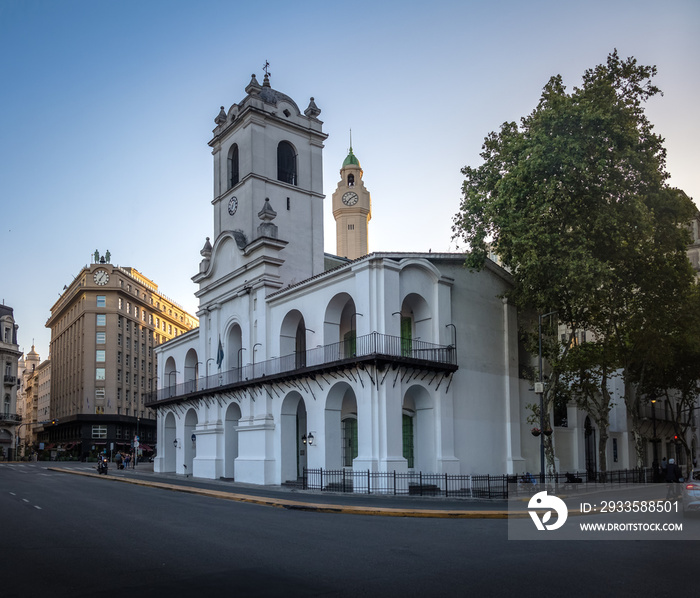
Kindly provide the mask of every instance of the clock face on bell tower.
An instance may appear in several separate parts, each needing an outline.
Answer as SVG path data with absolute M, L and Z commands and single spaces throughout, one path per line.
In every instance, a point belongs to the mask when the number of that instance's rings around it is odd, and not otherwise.
M 338 256 L 356 259 L 368 253 L 368 223 L 371 217 L 371 199 L 362 179 L 363 173 L 361 166 L 351 147 L 340 171 L 341 179 L 332 197 L 333 214 L 336 221 L 336 251 Z

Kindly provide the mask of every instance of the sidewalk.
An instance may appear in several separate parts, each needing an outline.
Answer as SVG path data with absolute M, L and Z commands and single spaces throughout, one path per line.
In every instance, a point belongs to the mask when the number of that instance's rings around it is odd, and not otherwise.
M 52 471 L 109 479 L 114 481 L 202 495 L 223 499 L 288 509 L 333 513 L 383 516 L 445 518 L 504 519 L 508 517 L 507 502 L 503 500 L 480 500 L 437 497 L 424 497 L 385 495 L 373 495 L 354 493 L 337 493 L 302 490 L 280 486 L 262 486 L 240 483 L 228 480 L 212 480 L 189 477 L 172 473 L 154 473 L 152 463 L 145 462 L 127 470 L 119 470 L 112 465 L 107 476 L 97 474 L 95 463 L 71 463 L 51 465 L 47 468 Z

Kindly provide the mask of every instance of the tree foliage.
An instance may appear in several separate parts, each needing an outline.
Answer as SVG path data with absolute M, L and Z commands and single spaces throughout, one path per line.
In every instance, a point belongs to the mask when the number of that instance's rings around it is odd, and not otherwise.
M 604 63 L 584 72 L 582 85 L 567 92 L 560 75 L 550 78 L 535 109 L 518 124 L 509 121 L 485 138 L 480 167 L 464 167 L 463 199 L 453 224 L 454 237 L 469 244 L 467 266 L 479 270 L 490 253 L 495 253 L 515 279 L 510 297 L 520 309 L 542 314 L 556 310 L 561 323 L 572 333 L 570 351 L 551 356 L 581 395 L 602 404 L 590 410 L 599 414 L 598 424 L 607 426 L 607 383 L 617 370 L 625 379 L 625 399 L 633 408 L 646 359 L 656 364 L 660 359 L 655 346 L 659 335 L 675 329 L 669 323 L 690 315 L 685 311 L 694 276 L 685 252 L 689 239 L 685 225 L 696 212 L 692 201 L 681 191 L 668 185 L 663 139 L 655 133 L 644 111 L 644 103 L 661 92 L 652 82 L 657 68 L 638 64 L 634 58 L 621 59 L 615 50 Z M 584 347 L 580 342 L 580 330 L 596 341 L 597 348 Z M 657 364 L 647 372 L 660 376 Z

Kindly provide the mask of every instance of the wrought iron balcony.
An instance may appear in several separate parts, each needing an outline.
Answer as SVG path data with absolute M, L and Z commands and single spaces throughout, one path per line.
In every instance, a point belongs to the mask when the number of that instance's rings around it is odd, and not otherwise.
M 223 390 L 243 387 L 262 382 L 303 377 L 350 367 L 372 363 L 380 367 L 403 364 L 418 369 L 440 372 L 455 372 L 458 367 L 455 347 L 435 344 L 373 332 L 367 335 L 260 362 L 252 364 L 162 388 L 147 395 L 146 406 L 154 406 L 162 402 L 170 402 L 184 397 L 217 389 Z
M 7 385 L 13 385 L 17 383 L 17 378 L 18 377 L 6 374 L 4 376 L 4 383 Z
M 19 424 L 22 420 L 22 416 L 17 414 L 4 413 L 0 413 L 0 422 L 4 423 L 15 424 Z

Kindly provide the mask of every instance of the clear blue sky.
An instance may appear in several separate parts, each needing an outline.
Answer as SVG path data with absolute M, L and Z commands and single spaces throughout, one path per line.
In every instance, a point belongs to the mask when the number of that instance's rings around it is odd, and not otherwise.
M 191 275 L 196 274 L 205 237 L 212 235 L 212 158 L 207 145 L 220 107 L 240 101 L 253 72 L 262 80 L 262 65 L 269 60 L 272 86 L 293 97 L 303 109 L 314 95 L 328 136 L 324 157 L 326 205 L 326 251 L 335 252 L 334 226 L 328 203 L 349 145 L 349 128 L 373 203 L 369 250 L 451 251 L 451 222 L 459 204 L 463 165 L 478 165 L 482 140 L 505 121 L 518 119 L 533 110 L 543 87 L 551 75 L 561 74 L 569 88 L 579 84 L 584 70 L 603 62 L 613 49 L 659 68 L 657 83 L 666 95 L 651 100 L 646 112 L 666 142 L 671 183 L 700 200 L 700 122 L 698 118 L 700 39 L 700 4 L 697 0 L 479 1 L 317 1 L 121 0 L 1 0 L 0 5 L 0 254 L 2 261 L 1 301 L 15 309 L 21 347 L 28 352 L 34 339 L 42 360 L 48 356 L 50 333 L 44 326 L 54 302 L 96 249 L 110 250 L 114 264 L 135 267 L 158 284 L 161 291 L 194 313 L 197 307 Z

